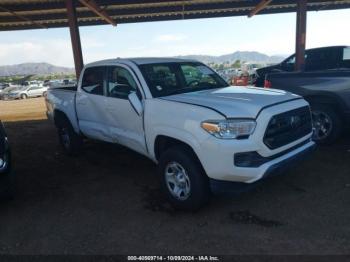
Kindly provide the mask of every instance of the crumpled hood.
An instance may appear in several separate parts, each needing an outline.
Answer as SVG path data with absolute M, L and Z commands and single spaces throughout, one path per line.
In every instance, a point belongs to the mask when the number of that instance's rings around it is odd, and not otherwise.
M 207 90 L 180 94 L 163 97 L 161 98 L 166 100 L 202 106 L 219 112 L 228 118 L 256 118 L 259 113 L 263 108 L 277 104 L 301 98 L 300 96 L 280 90 L 251 87 L 245 87 L 232 86 L 224 88 Z

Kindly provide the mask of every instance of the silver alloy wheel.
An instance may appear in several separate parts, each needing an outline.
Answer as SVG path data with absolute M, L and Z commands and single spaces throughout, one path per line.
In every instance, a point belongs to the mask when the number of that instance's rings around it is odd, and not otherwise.
M 61 131 L 60 134 L 62 142 L 65 148 L 68 149 L 70 148 L 70 135 L 69 137 L 68 129 L 64 127 L 62 129 L 61 127 Z
M 177 199 L 183 201 L 187 199 L 190 195 L 191 191 L 191 185 L 189 177 L 185 169 L 178 163 L 174 161 L 168 164 L 165 169 L 165 179 L 169 192 Z
M 331 118 L 326 112 L 320 111 L 312 111 L 312 116 L 314 132 L 313 133 L 313 139 L 316 141 L 322 140 L 328 137 L 331 132 L 333 128 L 333 123 Z

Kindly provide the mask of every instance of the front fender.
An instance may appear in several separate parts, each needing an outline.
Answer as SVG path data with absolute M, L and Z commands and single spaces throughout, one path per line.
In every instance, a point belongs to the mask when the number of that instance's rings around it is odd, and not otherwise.
M 200 144 L 197 138 L 192 134 L 191 133 L 184 130 L 172 127 L 166 126 L 156 126 L 158 127 L 154 127 L 152 132 L 148 137 L 147 143 L 150 153 L 151 156 L 155 161 L 156 157 L 154 147 L 156 139 L 159 136 L 165 136 L 173 138 L 182 142 L 185 143 L 191 147 L 196 154 L 197 156 L 200 151 Z

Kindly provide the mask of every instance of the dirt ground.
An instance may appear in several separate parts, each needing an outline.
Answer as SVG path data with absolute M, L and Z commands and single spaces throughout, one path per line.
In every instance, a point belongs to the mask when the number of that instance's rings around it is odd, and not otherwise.
M 282 175 L 268 180 L 261 186 L 253 191 L 236 196 L 214 196 L 207 207 L 195 213 L 178 212 L 167 204 L 160 193 L 155 175 L 155 165 L 147 159 L 123 147 L 90 141 L 85 144 L 83 153 L 73 159 L 62 154 L 53 125 L 45 119 L 43 99 L 30 99 L 25 101 L 0 102 L 0 118 L 10 121 L 5 123 L 13 151 L 14 171 L 17 177 L 17 197 L 12 201 L 0 204 L 0 253 L 19 254 L 214 254 L 350 254 L 350 139 L 344 139 L 332 147 L 319 147 L 309 159 Z M 29 112 L 33 112 L 33 117 L 29 117 Z
M 41 120 L 46 119 L 45 106 L 45 101 L 43 97 L 39 98 L 35 98 L 22 100 L 0 100 L 0 119 L 3 121 L 11 121 L 36 120 Z

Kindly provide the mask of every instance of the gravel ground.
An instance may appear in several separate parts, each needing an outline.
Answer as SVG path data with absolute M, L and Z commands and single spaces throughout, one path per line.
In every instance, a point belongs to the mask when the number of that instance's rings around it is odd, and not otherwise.
M 0 204 L 0 253 L 5 254 L 311 254 L 315 255 L 330 254 L 350 254 L 350 139 L 344 139 L 332 147 L 319 147 L 311 157 L 285 174 L 268 180 L 254 191 L 235 196 L 214 196 L 207 207 L 195 213 L 188 213 L 177 211 L 167 204 L 159 190 L 155 172 L 155 165 L 147 159 L 123 147 L 90 141 L 86 143 L 82 154 L 74 158 L 65 156 L 58 145 L 55 129 L 48 120 L 26 121 L 18 121 L 22 116 L 15 116 L 16 122 L 5 122 L 12 148 L 14 169 L 17 180 L 17 195 L 13 201 Z M 15 113 L 19 102 L 10 105 Z M 37 100 L 41 106 L 43 111 L 42 100 Z

